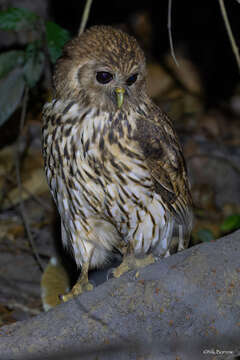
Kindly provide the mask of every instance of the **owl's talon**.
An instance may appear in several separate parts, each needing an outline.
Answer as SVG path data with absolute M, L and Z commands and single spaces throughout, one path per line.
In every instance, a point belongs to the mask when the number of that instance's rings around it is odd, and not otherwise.
M 74 296 L 70 293 L 66 294 L 63 294 L 59 295 L 59 297 L 62 302 L 66 302 L 72 298 Z
M 90 291 L 94 288 L 96 287 L 96 285 L 95 281 L 91 280 L 90 279 L 88 283 L 91 287 L 92 284 L 92 289 Z
M 110 268 L 107 272 L 107 277 L 106 275 L 107 281 L 113 278 L 114 278 L 114 268 Z
M 60 301 L 66 302 L 71 299 L 83 293 L 88 291 L 92 291 L 94 287 L 94 283 L 91 281 L 89 282 L 87 277 L 83 276 L 84 277 L 80 277 L 79 281 L 75 284 L 70 292 L 66 294 L 59 295 L 59 298 L 62 300 Z
M 123 260 L 123 261 L 118 267 L 113 270 L 113 274 L 115 278 L 118 278 L 126 272 L 131 271 L 129 270 L 133 269 L 130 265 L 130 256 L 126 256 Z
M 136 257 L 132 254 L 128 255 L 126 255 L 123 259 L 122 263 L 113 271 L 114 277 L 117 278 L 124 274 L 124 273 L 129 271 L 132 270 L 136 270 L 138 269 L 154 263 L 156 261 L 155 260 L 152 254 L 142 257 L 143 258 Z
M 58 296 L 59 300 L 63 302 L 64 300 L 63 301 L 64 294 L 59 294 Z

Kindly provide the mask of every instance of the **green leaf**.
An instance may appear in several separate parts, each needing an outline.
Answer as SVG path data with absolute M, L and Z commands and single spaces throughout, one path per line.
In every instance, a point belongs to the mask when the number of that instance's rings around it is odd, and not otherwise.
M 235 230 L 239 228 L 240 228 L 240 214 L 234 214 L 229 216 L 224 220 L 224 221 L 221 226 L 221 230 L 224 232 L 227 232 Z
M 5 30 L 13 30 L 18 31 L 22 29 L 26 29 L 33 28 L 35 24 L 38 19 L 38 17 L 36 14 L 29 11 L 25 9 L 19 8 L 13 8 L 13 7 L 4 11 L 0 11 L 0 29 Z
M 70 33 L 55 23 L 50 21 L 49 20 L 46 24 L 46 34 L 50 57 L 52 62 L 55 63 L 58 57 L 60 57 L 62 52 L 62 49 L 64 45 L 70 38 Z
M 207 229 L 202 229 L 198 231 L 197 234 L 198 239 L 203 242 L 209 242 L 215 239 L 215 238 L 211 230 Z
M 23 68 L 15 68 L 4 78 L 0 80 L 0 110 L 1 108 L 0 115 L 0 125 L 2 125 L 12 114 L 18 106 L 21 100 L 23 94 L 25 83 L 23 76 Z
M 33 43 L 31 43 L 27 46 L 26 53 L 26 62 L 23 69 L 24 69 L 24 76 L 27 83 L 31 88 L 34 87 L 39 80 L 43 72 L 44 64 L 44 55 L 42 51 L 40 50 L 38 41 Z
M 16 67 L 23 64 L 24 63 L 25 55 L 24 51 L 17 50 L 13 50 L 11 51 L 5 52 L 1 54 L 0 55 L 0 78 L 4 76 L 15 67 Z

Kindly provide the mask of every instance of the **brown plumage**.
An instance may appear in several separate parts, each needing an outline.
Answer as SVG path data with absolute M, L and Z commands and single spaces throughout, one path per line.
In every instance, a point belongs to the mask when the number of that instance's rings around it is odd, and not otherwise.
M 55 91 L 55 99 L 45 105 L 43 113 L 43 151 L 47 179 L 61 217 L 63 243 L 71 247 L 77 264 L 82 267 L 82 275 L 70 294 L 64 297 L 64 300 L 91 287 L 88 282 L 87 275 L 89 267 L 101 266 L 111 254 L 112 249 L 116 248 L 125 253 L 125 257 L 131 253 L 137 255 L 152 254 L 159 257 L 166 256 L 172 251 L 172 238 L 177 236 L 178 250 L 187 246 L 189 234 L 192 226 L 191 197 L 182 150 L 170 119 L 151 101 L 146 92 L 146 70 L 144 54 L 134 38 L 119 30 L 105 26 L 94 26 L 66 45 L 62 56 L 57 63 L 54 77 Z

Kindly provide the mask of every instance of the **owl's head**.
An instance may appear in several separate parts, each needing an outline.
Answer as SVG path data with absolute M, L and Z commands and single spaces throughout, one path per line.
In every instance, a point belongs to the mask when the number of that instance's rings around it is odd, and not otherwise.
M 135 39 L 122 31 L 108 26 L 94 26 L 78 37 L 67 43 L 63 51 L 63 55 L 57 62 L 54 77 L 54 82 L 57 98 L 74 100 L 85 106 L 89 106 L 108 111 L 113 111 L 119 108 L 128 108 L 137 104 L 143 100 L 145 96 L 145 84 L 146 70 L 144 54 Z

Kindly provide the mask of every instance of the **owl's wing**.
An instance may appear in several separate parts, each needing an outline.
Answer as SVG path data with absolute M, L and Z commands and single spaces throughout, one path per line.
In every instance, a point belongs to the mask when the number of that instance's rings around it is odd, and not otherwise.
M 185 233 L 190 233 L 192 224 L 192 215 L 191 208 L 192 202 L 187 175 L 186 167 L 180 143 L 169 118 L 157 108 L 150 116 L 142 116 L 137 119 L 137 129 L 135 134 L 135 138 L 138 142 L 141 151 L 144 156 L 146 165 L 149 169 L 151 177 L 153 181 L 155 191 L 162 197 L 164 205 L 174 216 L 178 224 L 183 225 Z

